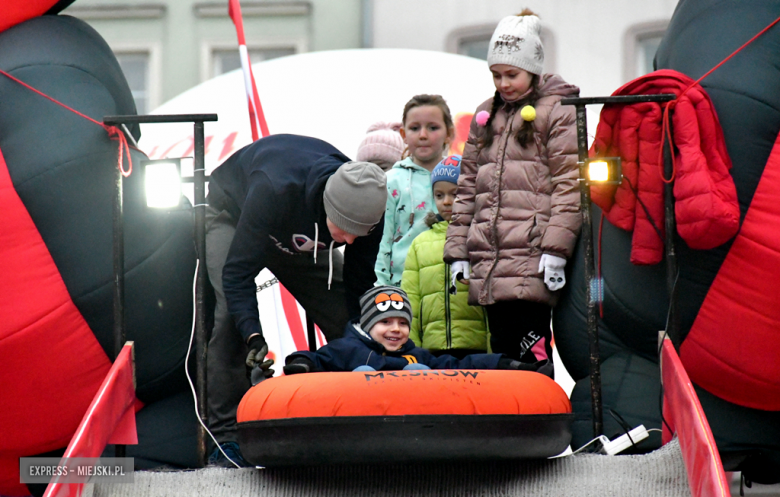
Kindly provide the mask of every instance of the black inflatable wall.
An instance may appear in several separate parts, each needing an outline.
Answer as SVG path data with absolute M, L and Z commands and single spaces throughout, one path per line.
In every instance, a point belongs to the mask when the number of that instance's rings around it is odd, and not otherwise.
M 42 236 L 68 288 L 69 293 L 107 354 L 112 358 L 112 205 L 114 169 L 117 159 L 117 142 L 108 140 L 105 130 L 7 79 L 0 78 L 0 143 L 15 187 Z M 191 215 L 188 211 L 170 212 L 158 211 L 145 207 L 142 172 L 138 162 L 146 156 L 134 150 L 135 172 L 124 181 L 124 208 L 126 291 L 126 321 L 129 339 L 136 341 L 138 397 L 146 403 L 184 388 L 181 370 L 188 340 L 192 309 L 191 288 L 195 258 Z M 43 92 L 100 122 L 104 115 L 136 114 L 133 98 L 117 62 L 108 46 L 91 27 L 79 20 L 64 16 L 43 16 L 23 23 L 0 34 L 0 68 Z M 137 125 L 129 126 L 136 140 L 141 137 Z
M 112 208 L 114 173 L 117 163 L 117 142 L 109 140 L 105 130 L 27 89 L 0 74 L 0 145 L 14 186 L 51 254 L 70 296 L 109 358 L 113 358 L 112 313 Z M 184 361 L 192 324 L 192 283 L 196 266 L 191 211 L 164 212 L 146 208 L 143 192 L 143 175 L 138 161 L 146 158 L 142 152 L 132 150 L 133 172 L 124 182 L 125 304 L 127 339 L 135 342 L 137 397 L 147 405 L 138 415 L 141 446 L 130 449 L 128 455 L 154 445 L 160 437 L 176 438 L 181 450 L 175 456 L 146 454 L 146 459 L 163 463 L 195 465 L 195 418 L 168 428 L 162 418 L 193 411 L 184 374 Z M 118 63 L 105 41 L 88 24 L 69 16 L 46 16 L 31 19 L 0 33 L 0 69 L 99 122 L 107 115 L 136 114 L 133 98 Z M 52 357 L 53 374 L 58 361 L 80 361 L 79 357 Z M 141 138 L 137 124 L 129 127 L 134 139 Z M 51 420 L 56 424 L 57 412 L 52 409 Z M 14 289 L 3 288 L 11 296 Z
M 752 202 L 774 144 L 780 132 L 780 25 L 776 25 L 700 83 L 712 98 L 722 126 L 728 151 L 733 163 L 732 176 L 736 185 L 741 215 L 743 219 Z M 679 4 L 656 56 L 656 67 L 674 69 L 698 78 L 780 16 L 780 0 L 760 0 L 748 2 L 719 2 L 712 0 L 683 0 Z M 753 481 L 768 483 L 780 483 L 780 412 L 747 408 L 724 400 L 694 385 L 713 431 L 726 470 L 740 470 Z M 678 243 L 681 248 L 680 292 L 688 298 L 681 310 L 681 334 L 676 340 L 682 344 L 710 285 L 724 262 L 730 244 L 711 251 L 693 251 Z M 747 289 L 754 278 L 768 278 L 776 281 L 780 274 L 746 274 L 741 282 Z M 760 357 L 771 349 L 759 349 L 753 359 L 777 362 L 777 357 Z M 751 334 L 750 326 L 725 332 L 742 334 L 748 339 Z M 765 225 L 762 229 L 780 232 L 779 225 Z M 724 330 L 719 330 L 711 339 L 724 338 Z M 780 292 L 775 302 L 780 305 Z
M 610 436 L 623 431 L 609 412 L 610 408 L 622 415 L 632 427 L 642 423 L 647 427 L 660 428 L 660 390 L 657 351 L 658 331 L 665 329 L 669 302 L 664 262 L 655 266 L 633 266 L 629 261 L 632 235 L 605 222 L 601 239 L 604 315 L 599 324 L 601 350 L 605 433 Z M 713 101 L 724 132 L 727 148 L 733 163 L 732 175 L 737 189 L 742 219 L 749 207 L 780 129 L 780 24 L 776 26 L 700 83 Z M 712 0 L 681 0 L 656 55 L 656 68 L 677 70 L 697 80 L 780 15 L 780 1 L 762 0 L 747 2 L 723 2 Z M 740 470 L 753 481 L 772 483 L 780 481 L 780 412 L 747 408 L 727 401 L 698 387 L 697 391 L 709 421 L 727 471 Z M 554 312 L 554 329 L 562 361 L 577 383 L 571 397 L 576 417 L 572 446 L 577 447 L 593 438 L 590 397 L 583 251 L 581 241 L 571 265 L 570 285 Z M 680 273 L 677 281 L 680 333 L 672 338 L 678 347 L 684 342 L 733 242 L 708 251 L 691 250 L 676 236 Z M 599 209 L 594 207 L 594 240 L 598 240 Z M 645 444 L 645 451 L 657 447 L 661 438 L 655 435 Z M 744 274 L 744 284 L 749 285 L 750 278 L 779 276 Z M 728 330 L 750 339 L 750 329 Z M 711 340 L 724 339 L 723 330 L 713 330 Z M 765 226 L 770 230 L 780 230 L 780 226 Z

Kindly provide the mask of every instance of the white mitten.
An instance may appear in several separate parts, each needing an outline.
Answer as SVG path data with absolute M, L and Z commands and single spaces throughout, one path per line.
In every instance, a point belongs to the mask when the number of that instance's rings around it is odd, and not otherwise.
M 550 291 L 555 291 L 561 289 L 566 283 L 564 271 L 564 268 L 566 264 L 566 259 L 553 255 L 547 254 L 543 254 L 540 260 L 538 271 L 540 273 L 544 272 L 544 282 Z
M 451 288 L 450 292 L 455 295 L 456 282 L 459 280 L 466 280 L 466 283 L 469 279 L 470 269 L 470 261 L 454 261 L 451 266 L 451 272 L 452 276 L 451 281 Z

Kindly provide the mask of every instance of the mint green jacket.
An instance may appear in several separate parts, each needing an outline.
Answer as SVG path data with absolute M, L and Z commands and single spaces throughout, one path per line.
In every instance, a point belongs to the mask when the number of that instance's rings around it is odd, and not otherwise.
M 430 172 L 424 168 L 415 164 L 410 157 L 398 162 L 386 173 L 388 194 L 384 222 L 384 230 L 375 266 L 377 280 L 376 285 L 391 285 L 400 287 L 407 253 L 415 237 L 428 229 L 424 219 L 429 211 L 437 212 L 433 199 L 430 181 Z
M 430 230 L 419 235 L 413 242 L 408 252 L 401 288 L 408 294 L 413 313 L 413 320 L 410 333 L 410 337 L 416 345 L 432 351 L 451 349 L 465 349 L 488 350 L 488 330 L 486 313 L 481 306 L 472 306 L 468 304 L 468 286 L 457 282 L 457 295 L 451 295 L 448 291 L 451 285 L 451 274 L 450 265 L 443 262 L 443 253 L 447 229 L 449 222 L 443 221 L 434 224 Z

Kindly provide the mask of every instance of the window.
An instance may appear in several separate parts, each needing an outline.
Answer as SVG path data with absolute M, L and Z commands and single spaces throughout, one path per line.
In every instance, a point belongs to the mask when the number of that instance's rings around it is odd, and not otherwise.
M 663 34 L 659 34 L 654 36 L 644 37 L 637 40 L 637 48 L 636 52 L 637 62 L 637 70 L 636 77 L 641 76 L 654 71 L 653 64 L 655 55 L 662 39 Z
M 669 20 L 661 20 L 630 26 L 626 33 L 624 40 L 624 60 L 623 75 L 624 83 L 654 71 L 653 64 L 655 56 L 668 25 Z
M 212 77 L 216 76 L 241 68 L 238 49 L 223 49 L 213 50 L 212 55 Z M 296 54 L 296 47 L 277 47 L 279 48 L 248 49 L 250 60 L 253 64 L 257 62 Z
M 148 52 L 121 52 L 115 54 L 120 66 L 129 86 L 136 105 L 137 112 L 140 116 L 150 111 L 149 76 L 149 62 L 150 56 Z
M 481 38 L 465 39 L 461 39 L 458 44 L 458 48 L 457 53 L 468 56 L 481 59 L 486 60 L 490 40 L 490 36 Z
M 215 77 L 241 68 L 238 47 L 234 38 L 226 40 L 205 40 L 201 42 L 200 51 L 200 76 L 202 82 Z M 282 37 L 275 36 L 264 38 L 255 38 L 247 41 L 247 46 L 250 59 L 253 64 L 259 62 L 307 52 L 308 46 L 306 39 L 289 36 Z

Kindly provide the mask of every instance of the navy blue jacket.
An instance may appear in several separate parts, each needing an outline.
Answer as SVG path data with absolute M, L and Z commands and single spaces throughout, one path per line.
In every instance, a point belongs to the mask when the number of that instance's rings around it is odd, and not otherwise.
M 332 239 L 326 224 L 323 196 L 326 181 L 344 163 L 351 160 L 333 146 L 319 139 L 295 135 L 277 134 L 260 139 L 240 149 L 213 171 L 210 177 L 208 203 L 214 208 L 227 210 L 237 221 L 236 231 L 223 270 L 223 287 L 229 310 L 239 331 L 245 340 L 252 334 L 261 332 L 256 294 L 255 278 L 266 265 L 268 255 L 273 251 L 301 257 L 314 251 L 315 224 L 318 225 L 318 250 L 325 258 Z M 351 317 L 359 316 L 359 297 L 375 283 L 375 275 L 373 270 L 383 229 L 381 221 L 368 236 L 358 238 L 345 249 L 343 274 L 348 310 Z
M 427 350 L 416 346 L 410 339 L 398 351 L 389 352 L 359 327 L 357 321 L 351 321 L 346 328 L 344 337 L 333 341 L 322 347 L 315 352 L 299 351 L 287 356 L 286 363 L 288 364 L 297 357 L 305 357 L 315 363 L 315 372 L 352 371 L 359 366 L 368 365 L 378 371 L 397 371 L 412 363 L 424 364 L 434 369 L 496 369 L 503 354 L 471 354 L 461 360 L 449 355 L 435 356 Z

